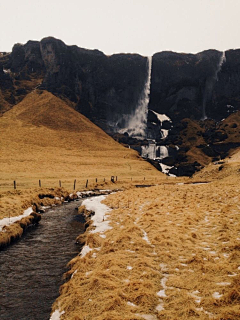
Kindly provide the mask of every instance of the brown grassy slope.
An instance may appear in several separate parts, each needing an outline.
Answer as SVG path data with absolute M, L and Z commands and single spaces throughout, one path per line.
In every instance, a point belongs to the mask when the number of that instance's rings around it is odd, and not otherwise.
M 186 154 L 189 162 L 191 163 L 192 162 L 197 161 L 202 165 L 206 165 L 212 160 L 204 153 L 199 149 L 195 147 L 201 144 L 204 144 L 204 140 L 202 136 L 202 134 L 204 131 L 201 127 L 198 122 L 190 119 L 183 119 L 183 121 L 187 123 L 187 129 L 183 130 L 180 134 L 181 137 L 185 147 L 189 148 L 189 150 Z
M 70 262 L 72 278 L 61 288 L 61 295 L 52 307 L 66 312 L 61 316 L 61 320 L 86 320 L 95 319 L 128 320 L 145 319 L 156 320 L 191 319 L 238 320 L 240 312 L 240 231 L 239 227 L 240 175 L 238 168 L 240 164 L 240 153 L 231 159 L 229 175 L 208 184 L 201 185 L 181 184 L 166 184 L 144 189 L 132 189 L 110 195 L 105 202 L 112 210 L 108 215 L 112 229 L 107 231 L 105 239 L 99 234 L 87 234 L 86 243 L 93 249 L 84 257 L 78 256 Z
M 237 180 L 236 183 L 237 185 L 239 181 L 238 181 L 240 173 L 240 148 L 231 151 L 231 156 L 219 162 L 210 163 L 210 164 L 194 175 L 194 178 L 196 179 L 205 180 L 203 179 L 210 180 L 215 180 L 224 179 L 224 181 L 233 181 Z
M 225 142 L 223 143 L 238 142 L 240 141 L 240 111 L 236 111 L 238 112 L 233 113 L 228 117 L 219 123 L 218 128 L 223 131 L 227 133 L 227 139 L 223 141 Z
M 121 146 L 100 129 L 83 116 L 68 106 L 61 100 L 48 92 L 40 92 L 34 91 L 21 102 L 3 115 L 0 119 L 0 190 L 8 190 L 13 187 L 13 180 L 17 180 L 17 189 L 38 187 L 38 180 L 42 179 L 42 187 L 58 187 L 58 179 L 62 179 L 62 187 L 73 187 L 73 180 L 77 178 L 77 189 L 84 186 L 87 178 L 92 183 L 97 177 L 99 182 L 105 178 L 109 181 L 111 175 L 118 176 L 119 180 L 125 178 L 151 176 L 165 179 L 165 176 L 139 157 L 137 153 Z
M 204 121 L 199 121 L 188 119 L 183 119 L 182 122 L 184 125 L 184 129 L 180 130 L 179 137 L 182 143 L 183 147 L 189 150 L 186 153 L 187 159 L 189 163 L 193 163 L 195 161 L 199 162 L 201 165 L 205 166 L 212 161 L 212 157 L 208 156 L 199 146 L 203 145 L 214 144 L 214 146 L 232 144 L 240 142 L 240 111 L 232 114 L 224 120 L 217 123 L 214 120 L 208 119 Z M 221 139 L 221 136 L 225 136 L 225 137 Z M 210 133 L 208 137 L 208 132 L 212 132 Z
M 5 100 L 4 96 L 0 88 L 0 117 L 2 112 L 3 113 L 7 111 L 11 108 L 11 104 Z

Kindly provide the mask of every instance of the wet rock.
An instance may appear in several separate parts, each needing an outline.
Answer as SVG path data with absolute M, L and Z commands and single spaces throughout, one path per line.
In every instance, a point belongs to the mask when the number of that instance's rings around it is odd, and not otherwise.
M 173 157 L 169 156 L 167 157 L 166 157 L 162 159 L 161 160 L 162 163 L 168 166 L 173 166 L 174 165 L 176 161 Z

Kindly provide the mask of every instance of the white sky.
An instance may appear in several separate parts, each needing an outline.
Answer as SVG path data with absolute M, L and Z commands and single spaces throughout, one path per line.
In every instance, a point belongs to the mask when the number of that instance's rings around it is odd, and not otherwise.
M 208 49 L 217 49 L 222 51 L 228 49 L 240 48 L 240 0 L 104 0 L 0 0 L 0 51 L 10 51 L 15 43 L 25 43 L 29 40 L 40 40 L 47 36 L 53 36 L 62 40 L 69 45 L 75 44 L 81 47 L 91 49 L 98 49 L 107 54 L 123 52 L 133 52 L 148 56 L 156 52 L 167 50 L 182 52 L 197 52 Z

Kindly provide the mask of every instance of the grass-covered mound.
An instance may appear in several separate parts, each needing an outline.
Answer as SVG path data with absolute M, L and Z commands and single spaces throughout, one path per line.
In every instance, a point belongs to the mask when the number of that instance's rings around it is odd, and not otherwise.
M 40 179 L 43 187 L 54 187 L 59 185 L 60 179 L 63 187 L 73 187 L 73 181 L 77 178 L 78 187 L 85 185 L 86 179 L 101 181 L 105 178 L 109 180 L 112 175 L 121 178 L 152 176 L 164 176 L 156 170 L 149 164 L 140 158 L 136 152 L 121 146 L 85 117 L 74 110 L 63 101 L 46 91 L 40 91 L 36 90 L 26 96 L 24 100 L 7 112 L 0 118 L 0 144 L 1 148 L 0 157 L 1 164 L 0 171 L 0 189 L 4 190 L 12 188 L 15 179 L 19 188 L 28 188 L 37 187 Z

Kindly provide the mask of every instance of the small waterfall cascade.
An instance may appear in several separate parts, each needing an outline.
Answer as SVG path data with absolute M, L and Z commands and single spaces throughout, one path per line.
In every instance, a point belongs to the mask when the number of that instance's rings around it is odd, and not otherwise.
M 169 156 L 168 147 L 166 146 L 156 146 L 156 142 L 154 141 L 149 141 L 149 144 L 146 146 L 142 146 L 141 149 L 141 156 L 145 158 L 148 158 L 154 160 L 160 160 L 164 158 Z
M 146 146 L 141 146 L 141 156 L 145 158 L 154 159 L 156 158 L 156 146 L 155 141 L 149 141 L 149 144 Z
M 218 80 L 218 74 L 220 71 L 222 67 L 223 63 L 227 62 L 226 61 L 226 58 L 225 51 L 223 51 L 219 61 L 215 76 L 215 79 Z
M 221 56 L 220 57 L 217 67 L 215 71 L 214 75 L 206 80 L 205 89 L 203 100 L 203 109 L 202 120 L 203 120 L 207 119 L 206 112 L 206 105 L 207 101 L 211 96 L 213 88 L 215 82 L 218 81 L 218 75 L 221 70 L 223 63 L 227 62 L 226 61 L 226 58 L 225 51 L 223 51 Z
M 147 61 L 148 65 L 148 72 L 145 84 L 136 108 L 133 114 L 129 115 L 127 120 L 126 121 L 126 127 L 120 130 L 121 131 L 118 132 L 123 133 L 127 132 L 131 138 L 132 137 L 133 137 L 142 139 L 146 137 L 147 122 L 148 108 L 149 99 L 150 91 L 151 79 L 152 61 L 152 57 L 148 57 Z
M 159 154 L 160 155 L 156 154 L 159 159 L 162 159 L 169 156 L 168 147 L 164 146 L 158 146 L 157 149 L 158 152 L 159 150 Z

